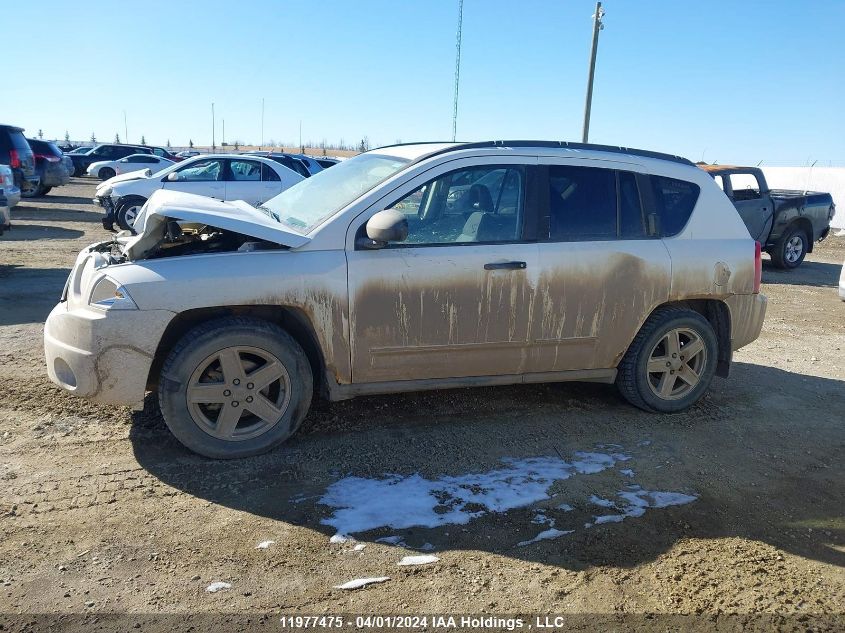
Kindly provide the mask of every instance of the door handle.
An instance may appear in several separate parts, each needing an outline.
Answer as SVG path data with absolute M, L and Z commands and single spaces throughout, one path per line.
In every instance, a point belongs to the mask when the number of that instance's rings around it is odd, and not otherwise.
M 519 270 L 528 268 L 526 262 L 522 261 L 512 261 L 510 262 L 504 262 L 488 263 L 484 265 L 484 270 Z

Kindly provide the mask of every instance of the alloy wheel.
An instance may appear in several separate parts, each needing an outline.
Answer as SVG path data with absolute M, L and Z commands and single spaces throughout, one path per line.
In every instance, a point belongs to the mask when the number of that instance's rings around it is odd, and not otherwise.
M 677 328 L 669 331 L 659 340 L 650 353 L 647 366 L 648 385 L 654 394 L 664 400 L 676 400 L 684 397 L 698 385 L 707 363 L 707 355 L 704 341 L 698 333 L 689 328 Z

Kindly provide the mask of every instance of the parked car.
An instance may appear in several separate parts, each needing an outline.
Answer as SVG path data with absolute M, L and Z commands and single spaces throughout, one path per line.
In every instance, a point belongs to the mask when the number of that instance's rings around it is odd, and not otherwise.
M 132 154 L 143 153 L 152 154 L 152 150 L 148 148 L 135 145 L 115 144 L 102 144 L 95 147 L 85 154 L 70 154 L 74 165 L 74 176 L 81 176 L 85 174 L 91 163 L 102 161 L 114 161 Z
M 3 194 L 2 189 L 0 189 L 0 236 L 2 236 L 4 232 L 11 228 L 11 206 L 8 199 Z M 0 169 L 6 169 L 6 166 L 0 166 Z
M 322 157 L 315 159 L 318 164 L 324 169 L 334 166 L 340 162 L 339 160 L 332 158 Z
M 84 154 L 93 149 L 95 146 L 80 146 L 64 152 L 66 154 Z
M 244 155 L 262 156 L 285 166 L 286 167 L 295 171 L 307 179 L 312 175 L 305 163 L 289 154 L 283 153 L 264 151 L 252 151 L 250 152 L 245 152 Z
M 180 151 L 175 155 L 181 158 L 188 158 L 200 155 L 200 151 L 190 150 Z
M 830 193 L 769 189 L 764 175 L 760 168 L 713 165 L 699 165 L 710 174 L 734 204 L 752 236 L 763 245 L 763 249 L 770 254 L 772 261 L 779 268 L 792 269 L 800 265 L 807 253 L 812 252 L 814 243 L 822 240 L 829 234 L 831 221 L 836 210 Z
M 26 139 L 33 152 L 36 163 L 36 170 L 40 180 L 38 184 L 21 190 L 23 197 L 40 197 L 50 192 L 52 188 L 68 184 L 73 168 L 72 160 L 69 156 L 65 156 L 54 142 L 32 139 Z
M 132 229 L 138 213 L 155 190 L 162 189 L 192 193 L 222 200 L 242 200 L 253 205 L 260 204 L 303 179 L 301 175 L 271 160 L 258 156 L 222 155 L 200 156 L 185 160 L 156 173 L 150 171 L 129 173 L 112 178 L 98 185 L 93 203 L 103 208 L 106 214 L 102 222 L 106 229 L 112 230 L 115 220 L 122 229 Z
M 316 159 L 310 156 L 303 154 L 288 154 L 291 156 L 303 162 L 308 169 L 312 176 L 322 171 L 324 168 Z
M 19 204 L 21 197 L 21 193 L 20 188 L 14 183 L 14 176 L 12 168 L 7 165 L 0 164 L 0 196 L 5 199 L 9 208 L 12 208 Z
M 38 187 L 40 180 L 36 170 L 35 157 L 23 133 L 24 129 L 17 126 L 0 124 L 0 164 L 7 165 L 12 169 L 14 185 L 22 191 Z
M 149 169 L 154 173 L 175 164 L 175 162 L 152 154 L 132 154 L 115 161 L 100 161 L 90 164 L 87 170 L 87 175 L 96 177 L 102 180 L 108 180 L 116 175 L 130 173 L 134 171 Z
M 761 254 L 732 205 L 709 177 L 685 159 L 644 151 L 578 144 L 515 142 L 419 144 L 380 148 L 342 162 L 317 178 L 304 179 L 258 208 L 171 191 L 157 191 L 138 216 L 138 235 L 125 234 L 82 250 L 45 328 L 46 367 L 51 380 L 74 394 L 104 403 L 142 407 L 146 390 L 156 390 L 166 424 L 183 444 L 206 457 L 230 458 L 258 454 L 282 443 L 298 429 L 316 392 L 336 401 L 358 395 L 442 388 L 574 380 L 616 383 L 624 399 L 647 411 L 676 412 L 688 408 L 704 394 L 714 375 L 728 375 L 732 352 L 756 339 L 761 329 L 767 300 L 760 292 Z M 240 157 L 205 157 L 201 160 L 244 160 Z M 453 197 L 453 183 L 469 187 Z
M 164 158 L 173 162 L 179 162 L 185 158 L 173 153 L 169 150 L 165 148 L 161 147 L 153 146 L 143 146 L 150 150 L 154 155 Z

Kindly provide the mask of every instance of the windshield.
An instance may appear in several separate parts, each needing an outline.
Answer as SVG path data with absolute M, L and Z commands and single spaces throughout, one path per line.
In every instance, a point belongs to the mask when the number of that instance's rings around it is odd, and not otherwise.
M 350 203 L 399 171 L 409 163 L 408 159 L 376 154 L 362 154 L 300 182 L 263 204 L 263 208 L 271 213 L 278 219 L 298 232 L 305 234 Z

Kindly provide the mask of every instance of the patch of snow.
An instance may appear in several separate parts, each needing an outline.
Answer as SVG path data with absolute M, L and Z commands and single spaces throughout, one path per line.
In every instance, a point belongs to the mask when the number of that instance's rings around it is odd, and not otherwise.
M 423 545 L 415 549 L 419 549 L 421 551 L 430 551 L 434 550 L 434 546 L 430 543 L 427 542 L 423 544 Z
M 595 474 L 612 467 L 619 461 L 626 461 L 629 457 L 620 453 L 577 452 L 570 463 L 556 456 L 503 460 L 504 466 L 485 472 L 454 476 L 444 476 L 431 480 L 417 474 L 407 476 L 391 475 L 378 479 L 347 477 L 332 484 L 318 502 L 335 509 L 334 514 L 321 522 L 333 527 L 341 534 L 354 534 L 382 527 L 401 529 L 417 526 L 432 528 L 450 524 L 464 525 L 489 512 L 503 512 L 549 499 L 548 491 L 552 484 L 578 474 Z
M 651 440 L 643 440 L 639 442 L 638 442 L 637 446 L 641 447 L 645 447 L 651 445 Z
M 228 590 L 233 586 L 227 582 L 219 581 L 209 584 L 206 588 L 206 592 L 215 593 L 222 590 Z
M 551 518 L 546 516 L 543 510 L 538 510 L 531 522 L 533 524 L 546 524 L 555 522 Z
M 268 549 L 270 545 L 275 544 L 275 541 L 271 540 L 266 540 L 268 541 L 263 541 L 258 544 L 255 548 L 256 549 Z
M 330 538 L 330 543 L 336 544 L 340 544 L 350 542 L 350 541 L 354 542 L 355 539 L 345 534 L 339 532 L 335 534 Z
M 557 509 L 565 512 L 569 512 L 573 510 L 574 509 L 571 505 L 564 503 L 563 503 L 559 505 L 558 504 Z
M 388 581 L 391 577 L 372 577 L 370 578 L 360 578 L 349 581 L 343 584 L 334 586 L 335 589 L 350 590 L 358 589 L 366 586 L 370 584 L 381 583 Z
M 388 544 L 395 545 L 403 547 L 407 547 L 407 544 L 403 541 L 404 537 L 400 535 L 394 535 L 378 538 L 375 542 Z
M 594 516 L 594 524 L 618 523 L 629 517 L 639 517 L 645 514 L 647 509 L 656 508 L 663 508 L 671 506 L 688 504 L 696 500 L 697 496 L 675 492 L 655 491 L 644 490 L 637 486 L 631 486 L 632 490 L 621 491 L 616 495 L 624 500 L 626 504 L 613 504 L 606 506 L 602 503 L 596 503 L 605 507 L 614 507 L 621 510 L 621 514 Z M 600 499 L 604 503 L 606 500 Z
M 363 543 L 358 543 L 353 547 L 353 551 L 361 551 L 365 549 L 367 544 Z
M 631 477 L 635 476 L 635 472 L 631 469 L 622 469 L 618 472 L 623 475 L 629 477 Z
M 599 497 L 595 495 L 591 495 L 589 501 L 594 504 L 602 507 L 611 508 L 616 507 L 615 502 Z
M 519 542 L 516 546 L 522 547 L 541 541 L 555 539 L 574 532 L 574 530 L 562 530 L 551 528 L 537 534 L 533 539 Z
M 404 556 L 398 563 L 399 566 L 412 566 L 428 564 L 438 562 L 439 558 L 433 555 L 419 555 L 415 556 Z

